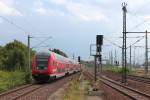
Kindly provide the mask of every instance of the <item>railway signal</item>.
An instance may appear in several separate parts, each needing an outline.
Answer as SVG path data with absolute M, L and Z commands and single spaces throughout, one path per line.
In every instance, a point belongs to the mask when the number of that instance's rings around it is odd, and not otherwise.
M 101 52 L 101 47 L 103 43 L 103 35 L 97 35 L 96 38 L 96 40 L 97 52 Z
M 102 56 L 101 53 L 102 49 L 101 48 L 103 44 L 103 35 L 96 35 L 96 44 L 91 44 L 90 47 L 90 56 L 94 56 L 94 63 L 95 61 L 94 71 L 95 75 L 94 76 L 96 82 L 97 78 L 97 60 L 99 60 L 99 62 L 98 67 L 100 65 L 102 68 L 101 63 L 102 65 L 101 60 L 102 59 L 101 56 Z M 92 50 L 92 47 L 96 47 L 96 50 Z M 96 53 L 92 54 L 92 52 L 93 51 Z
M 78 61 L 80 64 L 80 56 L 78 56 Z

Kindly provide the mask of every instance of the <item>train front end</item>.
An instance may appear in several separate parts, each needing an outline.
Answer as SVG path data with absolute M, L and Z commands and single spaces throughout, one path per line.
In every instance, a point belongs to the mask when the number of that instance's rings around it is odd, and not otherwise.
M 42 53 L 37 53 L 34 57 L 32 61 L 32 75 L 34 80 L 40 82 L 44 82 L 50 80 L 50 72 L 51 74 L 50 70 L 51 71 L 50 67 L 51 69 L 50 64 L 50 59 L 51 57 L 50 53 L 40 52 Z

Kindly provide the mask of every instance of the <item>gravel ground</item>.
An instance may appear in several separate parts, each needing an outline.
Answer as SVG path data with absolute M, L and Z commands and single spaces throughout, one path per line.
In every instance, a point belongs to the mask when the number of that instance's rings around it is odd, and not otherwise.
M 103 94 L 101 98 L 104 100 L 132 100 L 130 98 L 124 95 L 112 88 L 102 83 L 99 83 L 98 88 L 100 91 L 103 91 Z M 94 82 L 92 82 L 93 84 L 94 86 Z
M 129 86 L 136 89 L 145 93 L 150 94 L 150 84 L 148 84 L 136 81 L 128 79 L 127 82 L 127 86 Z M 121 76 L 118 75 L 111 72 L 107 72 L 109 71 L 105 72 L 107 71 L 104 72 L 100 74 L 105 75 L 110 78 L 116 81 L 121 82 Z
M 74 79 L 75 77 L 79 77 L 79 73 L 77 74 L 75 74 L 68 77 L 63 78 L 49 84 L 47 84 L 42 88 L 38 89 L 38 90 L 31 93 L 19 99 L 20 100 L 47 100 L 49 96 L 59 89 L 60 88 L 70 80 Z
M 117 91 L 106 85 L 102 83 L 99 85 L 99 89 L 103 91 L 104 93 L 103 99 L 106 100 L 133 100 L 131 99 Z
M 47 100 L 50 95 L 51 95 L 60 88 L 62 88 L 64 84 L 69 83 L 67 82 L 75 78 L 79 77 L 80 73 L 77 73 L 66 77 L 64 77 L 52 82 L 43 84 L 36 84 L 34 85 L 20 90 L 12 93 L 8 95 L 2 96 L 1 95 L 0 100 L 12 100 L 12 99 L 14 100 L 15 97 L 22 95 L 21 97 L 17 98 L 17 100 Z M 33 89 L 35 88 L 36 90 Z M 29 91 L 31 92 L 28 92 Z

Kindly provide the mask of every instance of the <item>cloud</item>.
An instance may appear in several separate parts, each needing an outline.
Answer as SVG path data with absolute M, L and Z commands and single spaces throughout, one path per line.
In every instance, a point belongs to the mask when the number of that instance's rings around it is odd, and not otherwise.
M 41 7 L 39 8 L 38 9 L 37 7 L 36 12 L 40 15 L 53 16 L 58 15 L 56 11 L 50 9 L 46 9 Z
M 47 13 L 46 9 L 45 9 L 41 7 L 42 8 L 37 8 L 36 11 L 37 12 L 42 15 L 48 14 Z
M 67 0 L 51 0 L 49 1 L 58 5 L 65 5 L 67 2 Z
M 67 12 L 65 12 L 72 16 L 81 20 L 86 21 L 95 21 L 99 22 L 102 21 L 106 21 L 107 19 L 107 18 L 103 12 L 101 8 L 95 5 L 90 5 L 90 4 L 86 2 L 87 3 L 81 2 L 76 2 L 64 0 L 50 0 L 50 2 L 54 4 L 59 6 L 63 6 Z
M 40 0 L 34 2 L 35 10 L 39 15 L 50 16 L 63 15 L 65 15 L 61 12 L 59 12 L 53 9 L 47 8 L 45 7 L 43 2 Z
M 4 22 L 3 21 L 2 17 L 1 19 L 0 17 L 0 23 Z
M 145 19 L 150 19 L 150 15 L 146 15 L 142 17 Z
M 0 15 L 14 16 L 22 16 L 22 14 L 11 5 L 6 3 L 5 1 L 0 1 Z
M 45 7 L 44 9 L 44 5 L 42 1 L 40 0 L 38 0 L 34 2 L 35 10 L 38 14 L 43 15 L 48 15 L 48 11 Z
M 70 13 L 76 17 L 80 18 L 81 20 L 88 21 L 99 21 L 97 22 L 102 21 L 108 19 L 106 17 L 102 12 L 100 8 L 88 5 L 84 5 L 79 3 L 69 3 L 71 4 L 67 5 L 67 7 L 66 7 Z

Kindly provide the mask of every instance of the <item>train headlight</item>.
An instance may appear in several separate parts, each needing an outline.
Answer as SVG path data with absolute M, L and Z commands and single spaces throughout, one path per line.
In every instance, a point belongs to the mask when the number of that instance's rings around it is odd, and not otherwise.
M 37 67 L 37 71 L 39 68 L 40 67 Z
M 47 67 L 44 67 L 44 69 L 47 69 Z

